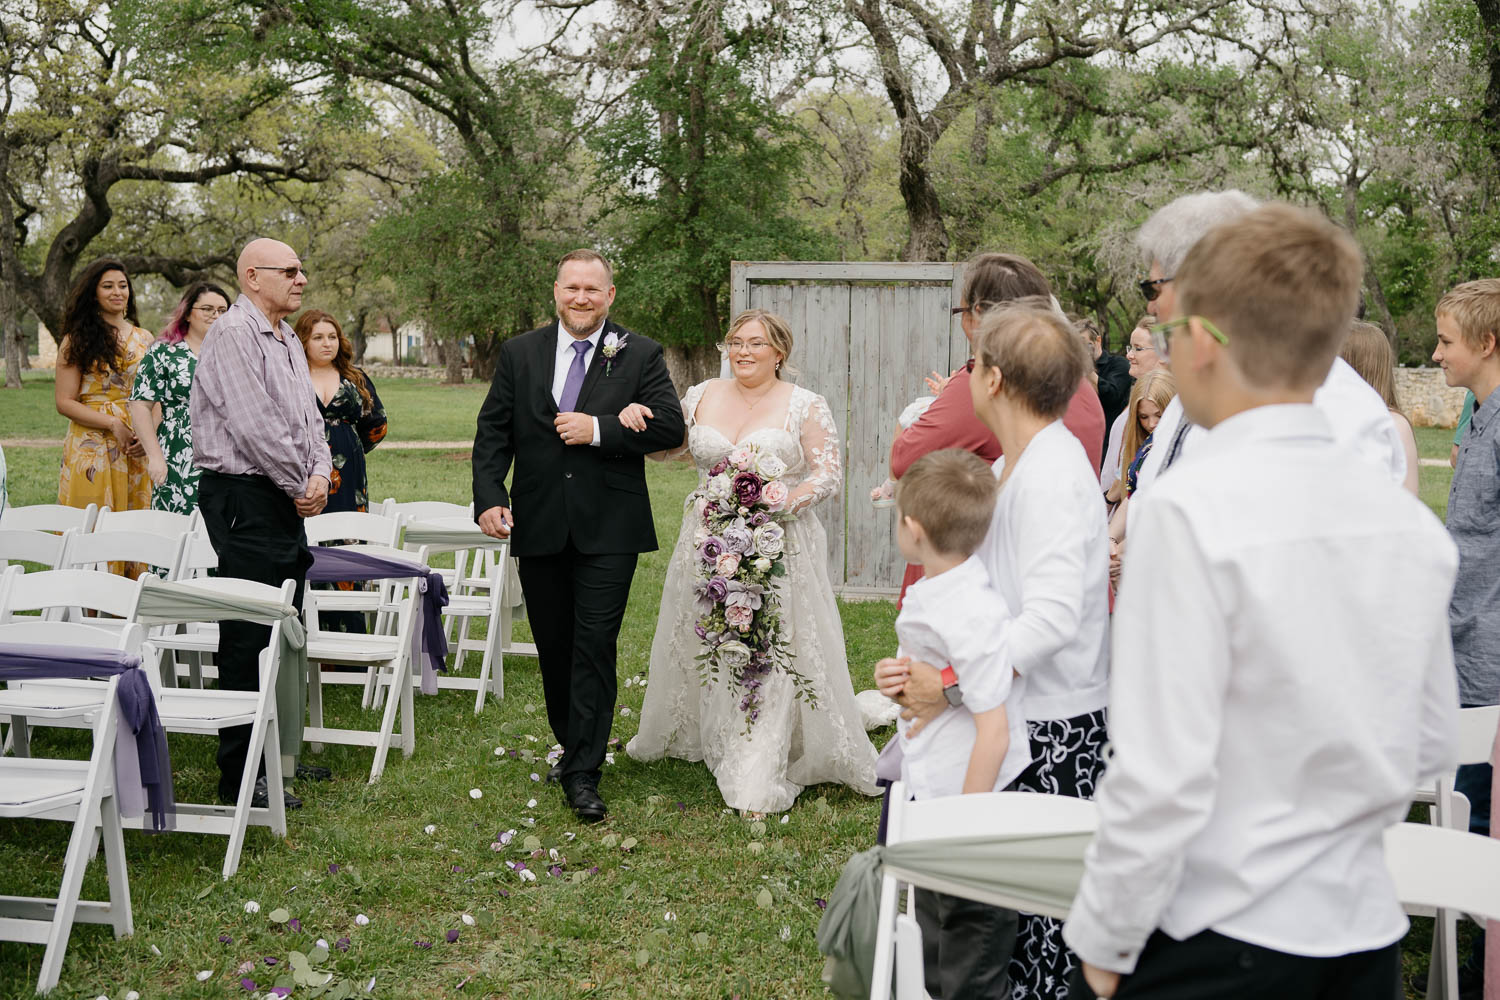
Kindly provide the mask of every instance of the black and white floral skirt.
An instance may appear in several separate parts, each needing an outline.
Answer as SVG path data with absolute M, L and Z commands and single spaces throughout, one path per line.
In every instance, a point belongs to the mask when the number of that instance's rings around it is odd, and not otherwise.
M 1066 719 L 1028 722 L 1032 763 L 1010 787 L 1015 790 L 1092 799 L 1105 765 L 1104 750 L 1107 740 L 1106 709 Z M 1015 948 L 1009 967 L 1011 1000 L 1068 1000 L 1070 979 L 1078 961 L 1062 939 L 1062 920 L 1022 913 Z

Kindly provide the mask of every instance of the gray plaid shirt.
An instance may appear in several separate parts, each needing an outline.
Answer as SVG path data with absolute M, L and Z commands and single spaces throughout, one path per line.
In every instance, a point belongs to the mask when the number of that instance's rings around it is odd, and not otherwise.
M 332 467 L 325 426 L 310 379 L 304 350 L 289 323 L 278 323 L 279 340 L 265 315 L 244 294 L 212 325 L 202 347 L 191 392 L 190 411 L 196 465 L 201 469 L 230 474 L 258 474 L 266 476 L 291 497 L 302 497 L 309 477 L 320 475 L 331 481 Z
M 1500 391 L 1495 391 L 1476 408 L 1462 441 L 1448 501 L 1447 526 L 1459 549 L 1460 564 L 1449 613 L 1461 705 L 1478 706 L 1500 704 L 1500 516 L 1500 413 Z

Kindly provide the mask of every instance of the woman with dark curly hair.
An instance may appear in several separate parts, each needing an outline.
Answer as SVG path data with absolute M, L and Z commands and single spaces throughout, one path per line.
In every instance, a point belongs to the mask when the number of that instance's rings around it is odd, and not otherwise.
M 152 341 L 152 334 L 138 326 L 132 287 L 122 262 L 102 257 L 86 267 L 70 292 L 64 309 L 55 386 L 56 410 L 70 421 L 63 448 L 58 503 L 82 508 L 92 503 L 118 510 L 145 509 L 150 507 L 150 486 L 143 449 L 129 419 L 127 401 L 137 368 Z
M 386 416 L 372 383 L 362 370 L 354 366 L 352 346 L 331 313 L 308 309 L 297 318 L 294 329 L 306 352 L 310 375 L 326 425 L 327 439 L 332 457 L 333 473 L 326 511 L 366 511 L 368 507 L 368 488 L 365 455 L 384 439 L 387 423 Z

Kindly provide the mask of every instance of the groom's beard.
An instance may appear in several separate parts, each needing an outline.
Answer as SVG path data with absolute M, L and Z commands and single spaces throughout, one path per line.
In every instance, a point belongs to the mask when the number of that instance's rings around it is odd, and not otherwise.
M 580 326 L 572 323 L 562 311 L 558 311 L 558 318 L 562 327 L 573 336 L 581 338 L 592 334 L 607 320 L 608 310 L 606 309 L 598 314 L 588 322 Z

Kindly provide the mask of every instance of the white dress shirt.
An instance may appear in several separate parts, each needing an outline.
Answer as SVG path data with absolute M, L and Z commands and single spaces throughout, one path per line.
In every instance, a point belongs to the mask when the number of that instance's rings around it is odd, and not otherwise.
M 1326 957 L 1388 946 L 1408 928 L 1384 861 L 1382 831 L 1404 818 L 1416 785 L 1455 766 L 1458 695 L 1446 614 L 1457 566 L 1456 548 L 1426 505 L 1338 442 L 1321 407 L 1286 405 L 1246 410 L 1209 431 L 1198 456 L 1162 480 L 1140 506 L 1115 611 L 1109 725 L 1113 754 L 1096 796 L 1101 820 L 1063 937 L 1081 958 L 1101 968 L 1128 973 L 1154 929 L 1181 941 L 1206 929 L 1252 944 L 1301 956 Z
M 1027 681 L 1023 708 L 1030 721 L 1073 718 L 1105 707 L 1108 695 L 1108 580 L 1109 546 L 1105 508 L 1093 467 L 1077 437 L 1059 419 L 1040 431 L 1021 453 L 1010 476 L 1000 490 L 990 529 L 976 554 L 984 564 L 992 582 L 1014 614 L 1009 643 L 1010 665 Z M 1008 457 L 1002 456 L 993 466 L 997 478 L 1002 475 Z
M 1022 706 L 1023 680 L 1014 678 L 1005 652 L 1012 616 L 979 560 L 973 557 L 947 572 L 921 579 L 908 588 L 895 627 L 899 643 L 899 655 L 941 666 L 951 665 L 958 677 L 964 704 L 948 708 L 914 737 L 907 735 L 913 722 L 901 721 L 902 778 L 913 798 L 924 799 L 961 794 L 977 733 L 972 713 L 1005 707 L 1010 740 L 992 791 L 1004 790 L 1030 764 L 1029 739 Z
M 552 398 L 559 407 L 568 372 L 574 361 L 576 353 L 573 347 L 575 339 L 559 322 L 556 353 L 552 385 Z M 604 328 L 602 323 L 587 339 L 591 347 L 583 353 L 585 377 Z M 592 439 L 589 445 L 597 447 L 600 443 L 600 435 L 598 417 L 592 417 L 593 430 Z
M 1405 480 L 1407 463 L 1404 445 L 1392 421 L 1390 411 L 1379 394 L 1343 359 L 1335 358 L 1327 377 L 1314 396 L 1314 404 L 1328 419 L 1335 441 L 1349 449 L 1376 469 L 1384 470 L 1393 482 L 1400 484 Z M 1159 474 L 1184 413 L 1180 399 L 1175 396 L 1163 413 L 1154 435 L 1153 447 L 1138 472 L 1135 496 L 1151 486 Z M 1184 436 L 1178 458 L 1179 462 L 1207 438 L 1205 429 L 1195 425 Z

